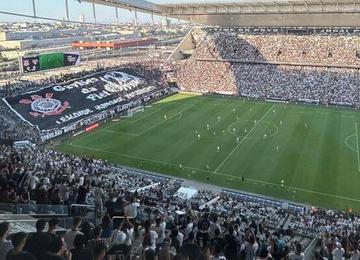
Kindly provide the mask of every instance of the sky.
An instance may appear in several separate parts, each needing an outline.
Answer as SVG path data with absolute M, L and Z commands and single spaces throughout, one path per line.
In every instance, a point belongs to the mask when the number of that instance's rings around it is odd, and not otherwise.
M 65 4 L 65 0 L 35 0 L 37 15 L 40 16 L 50 17 L 60 19 L 66 18 Z M 76 0 L 68 0 L 70 21 L 71 20 L 79 21 L 80 14 L 83 14 L 86 22 L 93 22 L 92 5 L 91 3 L 80 3 Z M 0 11 L 20 13 L 30 15 L 33 13 L 32 6 L 32 0 L 0 0 Z M 111 7 L 96 5 L 97 22 L 104 23 L 116 22 L 115 10 Z M 119 9 L 119 18 L 120 22 L 132 22 L 134 18 L 134 13 L 129 11 L 130 10 Z M 25 18 L 4 14 L 0 14 L 0 22 L 29 21 L 34 21 L 33 19 Z M 138 13 L 138 22 L 143 23 L 150 22 L 152 17 L 148 14 Z M 181 2 L 192 1 L 190 0 L 153 0 L 152 2 L 158 3 L 175 2 Z M 156 22 L 160 21 L 162 17 L 154 17 Z

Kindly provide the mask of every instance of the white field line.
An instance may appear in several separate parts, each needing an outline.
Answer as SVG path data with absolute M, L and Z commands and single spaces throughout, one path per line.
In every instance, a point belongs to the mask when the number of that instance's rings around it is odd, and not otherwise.
M 133 136 L 137 137 L 142 135 L 160 125 L 171 120 L 172 119 L 177 116 L 181 116 L 178 118 L 177 117 L 175 121 L 181 119 L 182 117 L 182 113 L 193 107 L 195 105 L 191 105 L 185 109 L 179 112 L 178 112 L 171 116 L 166 119 L 168 120 L 164 120 L 150 127 L 139 133 L 132 133 L 119 131 L 113 130 L 107 130 L 108 127 L 107 127 L 100 129 L 100 131 L 110 133 L 115 133 L 122 134 L 126 135 Z M 172 120 L 171 122 L 173 122 Z
M 349 114 L 353 116 L 353 117 L 350 118 L 356 117 L 356 111 L 345 111 L 329 109 L 328 110 L 326 109 L 316 108 L 318 109 L 312 109 L 308 108 L 310 109 L 305 109 L 301 111 L 302 110 L 291 111 L 294 113 L 310 113 L 323 114 L 336 113 L 345 114 Z
M 121 131 L 117 131 L 104 129 L 100 129 L 100 131 L 108 133 L 118 134 L 122 134 L 136 137 L 141 136 L 144 132 L 137 134 L 130 133 Z M 179 120 L 182 118 L 182 112 L 177 113 L 179 114 L 175 114 L 179 117 L 171 121 L 172 122 Z M 175 117 L 169 117 L 168 121 L 174 118 Z M 149 130 L 144 130 L 147 131 Z
M 347 136 L 344 142 L 347 147 L 352 151 L 357 152 L 355 148 L 351 147 L 352 146 L 348 144 L 348 139 L 354 136 L 355 138 L 355 134 L 350 134 L 352 135 Z
M 128 122 L 133 123 L 135 123 L 146 118 L 155 113 L 159 111 L 161 111 L 161 109 L 153 109 L 153 110 L 152 112 L 145 115 L 141 117 L 134 120 L 129 119 Z
M 360 202 L 360 200 L 358 199 L 347 197 L 339 196 L 332 194 L 319 192 L 311 190 L 283 185 L 259 180 L 252 179 L 245 177 L 245 180 L 256 183 L 261 184 L 268 185 L 285 189 L 287 189 L 309 193 L 316 194 L 328 197 L 337 198 L 350 201 Z M 175 164 L 174 164 L 146 158 L 113 152 L 81 145 L 69 144 L 72 146 L 90 150 L 95 151 L 111 154 L 113 154 L 134 159 L 151 162 L 157 163 L 174 167 L 178 168 L 180 166 Z M 182 166 L 183 169 L 195 170 L 201 172 L 206 172 L 210 174 L 214 173 L 213 172 L 208 170 L 191 167 L 186 166 Z M 232 175 L 223 173 L 217 173 L 217 175 L 221 175 L 221 176 L 233 178 L 237 179 L 241 179 L 242 177 Z
M 121 123 L 127 120 L 129 118 L 125 118 L 127 119 L 121 120 L 112 124 L 111 123 L 108 125 L 99 129 L 100 132 L 104 132 L 116 134 L 122 134 L 136 137 L 140 136 L 150 130 L 165 122 L 161 122 L 157 125 L 151 127 L 147 129 L 140 133 L 136 134 L 125 132 L 120 131 L 108 130 L 107 129 L 113 126 Z M 90 134 L 81 136 L 77 138 L 74 142 L 77 142 L 87 138 L 97 133 L 97 131 L 95 131 L 91 133 Z M 176 120 L 183 118 L 182 117 L 182 113 L 194 106 L 194 104 L 187 108 L 169 117 L 168 120 L 169 120 L 178 115 L 181 115 L 181 117 Z M 162 109 L 158 109 L 156 112 L 160 111 Z
M 223 165 L 231 156 L 238 148 L 246 139 L 254 130 L 263 120 L 267 115 L 273 109 L 274 105 L 272 105 L 267 111 L 254 126 L 244 137 L 235 147 L 228 155 L 220 164 L 215 170 L 214 173 L 216 173 Z
M 127 121 L 131 123 L 134 123 L 143 119 L 147 117 L 149 115 L 146 115 L 144 116 L 139 119 L 135 120 L 130 120 L 133 118 L 131 117 L 127 117 L 116 122 L 110 123 L 106 126 L 101 129 L 104 130 L 105 130 L 109 128 L 119 124 L 123 122 Z M 155 109 L 157 110 L 151 112 L 151 114 L 157 112 L 161 110 L 160 108 Z M 153 109 L 148 109 L 151 110 L 155 110 Z
M 87 133 L 87 132 L 82 133 L 80 136 L 76 137 L 76 139 L 72 142 L 70 143 L 81 141 L 97 133 L 97 131 L 96 131 L 97 129 L 94 130 L 92 131 Z
M 291 113 L 304 114 L 310 114 L 310 113 L 316 116 L 324 115 L 328 116 L 330 112 L 336 112 L 336 111 L 320 112 L 319 112 L 315 110 L 310 110 L 308 111 L 294 111 Z M 354 116 L 350 116 L 340 115 L 340 117 L 345 119 L 349 119 L 353 120 L 355 118 L 355 114 Z
M 118 134 L 122 134 L 132 136 L 136 136 L 134 137 L 140 136 L 139 134 L 135 134 L 126 132 L 118 131 L 104 129 L 100 129 L 101 132 L 109 133 Z
M 153 129 L 163 124 L 173 118 L 179 115 L 181 115 L 182 118 L 182 113 L 188 110 L 193 107 L 194 107 L 194 104 L 181 111 L 167 118 L 167 120 L 164 120 L 146 129 L 138 134 L 140 136 Z
M 356 123 L 355 122 L 356 136 L 357 152 L 357 163 L 359 173 L 360 171 L 360 162 L 359 153 L 359 149 L 358 134 L 358 124 Z

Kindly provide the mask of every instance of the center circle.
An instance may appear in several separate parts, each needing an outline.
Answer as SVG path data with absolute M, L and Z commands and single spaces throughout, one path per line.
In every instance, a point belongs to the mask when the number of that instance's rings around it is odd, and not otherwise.
M 261 121 L 261 122 L 253 120 L 240 120 L 234 122 L 228 126 L 227 130 L 231 135 L 244 138 L 244 137 L 258 139 L 268 138 L 273 136 L 277 134 L 279 130 L 279 129 L 274 123 L 267 121 Z M 248 133 L 252 130 L 251 134 Z

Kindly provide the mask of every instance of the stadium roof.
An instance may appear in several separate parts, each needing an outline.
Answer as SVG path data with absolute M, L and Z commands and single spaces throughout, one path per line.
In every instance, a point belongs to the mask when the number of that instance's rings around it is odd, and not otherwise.
M 145 12 L 158 14 L 160 13 L 160 9 L 153 3 L 145 0 L 94 0 L 95 3 L 98 4 L 110 6 L 116 6 L 120 8 L 130 9 L 134 9 Z M 80 0 L 83 2 L 88 2 L 93 3 L 93 0 Z
M 360 26 L 360 0 L 262 0 L 258 1 L 254 0 L 232 0 L 182 1 L 176 2 L 168 0 L 154 0 L 150 1 L 142 0 L 94 0 L 97 4 L 116 6 L 131 9 L 157 14 L 189 21 L 206 25 L 233 26 L 309 26 L 332 27 L 349 27 Z M 92 2 L 93 0 L 83 0 L 81 1 Z

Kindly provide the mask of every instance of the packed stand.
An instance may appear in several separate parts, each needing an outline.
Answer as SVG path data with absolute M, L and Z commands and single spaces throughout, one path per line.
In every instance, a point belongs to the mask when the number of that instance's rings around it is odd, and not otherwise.
M 193 41 L 196 47 L 192 57 L 177 63 L 177 78 L 180 88 L 187 91 L 206 93 L 218 93 L 244 96 L 256 98 L 319 103 L 324 104 L 352 105 L 358 107 L 360 103 L 359 92 L 360 81 L 358 68 L 360 61 L 359 36 L 318 36 L 272 35 L 238 35 L 233 32 L 222 31 L 209 34 L 202 30 L 193 32 Z M 349 48 L 342 48 L 338 46 L 346 46 Z M 345 66 L 354 66 L 354 68 L 349 68 Z M 322 52 L 326 51 L 327 56 Z
M 37 223 L 38 233 L 29 235 L 17 233 L 11 237 L 11 243 L 6 240 L 9 229 L 9 223 L 0 224 L 1 247 L 9 257 L 0 259 L 13 259 L 10 254 L 27 256 L 31 259 L 53 259 L 48 255 L 61 255 L 69 258 L 71 253 L 74 259 L 83 259 L 83 254 L 92 259 L 111 259 L 114 255 L 123 254 L 135 259 L 304 259 L 303 251 L 310 242 L 312 237 L 322 234 L 334 234 L 338 229 L 349 235 L 358 230 L 358 220 L 352 215 L 333 212 L 318 212 L 311 215 L 302 214 L 298 216 L 280 208 L 269 207 L 255 202 L 250 202 L 232 198 L 228 194 L 209 191 L 201 191 L 188 202 L 172 196 L 175 191 L 172 187 L 179 184 L 170 179 L 158 176 L 143 174 L 139 172 L 118 167 L 99 160 L 78 157 L 42 149 L 16 149 L 6 146 L 1 146 L 1 189 L 0 198 L 2 203 L 32 204 L 39 205 L 64 205 L 79 204 L 100 205 L 102 218 L 97 221 L 89 223 L 88 219 L 74 218 L 72 228 L 59 238 L 54 232 L 59 224 L 59 219 L 52 219 L 48 221 L 49 231 L 44 232 L 45 222 L 42 220 Z M 212 200 L 211 204 L 199 207 Z

